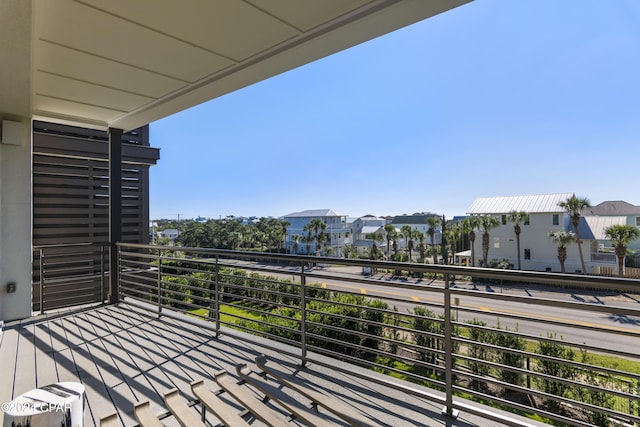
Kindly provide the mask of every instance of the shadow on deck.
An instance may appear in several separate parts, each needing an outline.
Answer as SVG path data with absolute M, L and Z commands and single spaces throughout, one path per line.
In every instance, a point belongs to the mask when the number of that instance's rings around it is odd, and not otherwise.
M 65 309 L 7 324 L 0 336 L 0 365 L 2 369 L 0 384 L 0 402 L 8 402 L 25 391 L 48 384 L 63 381 L 80 381 L 86 387 L 85 426 L 99 425 L 100 418 L 116 411 L 123 426 L 137 426 L 133 413 L 133 403 L 150 399 L 152 411 L 157 415 L 168 412 L 162 398 L 165 391 L 176 387 L 188 401 L 196 401 L 189 385 L 194 380 L 203 378 L 210 389 L 217 389 L 213 376 L 215 372 L 223 369 L 235 376 L 235 367 L 239 362 L 253 365 L 256 357 L 263 354 L 292 374 L 314 384 L 327 393 L 344 401 L 382 426 L 492 426 L 505 425 L 463 413 L 455 420 L 443 416 L 438 404 L 311 363 L 301 368 L 299 360 L 238 339 L 226 334 L 216 338 L 210 329 L 185 322 L 169 316 L 157 317 L 154 313 L 133 305 L 124 303 L 117 305 Z M 207 418 L 211 425 L 219 424 L 217 419 L 210 414 Z M 167 425 L 176 425 L 176 421 L 169 417 L 162 421 Z M 249 419 L 252 425 L 262 425 L 260 421 Z M 522 423 L 536 424 L 522 418 Z M 519 420 L 512 414 L 507 414 L 511 419 Z M 290 425 L 300 425 L 294 419 Z M 349 367 L 354 372 L 361 368 Z

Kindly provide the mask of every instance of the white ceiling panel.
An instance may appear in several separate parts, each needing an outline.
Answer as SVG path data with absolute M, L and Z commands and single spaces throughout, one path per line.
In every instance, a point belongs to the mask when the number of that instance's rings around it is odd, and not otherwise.
M 2 104 L 3 99 L 25 100 L 34 118 L 103 129 L 109 127 L 130 130 L 276 75 L 461 5 L 471 0 L 0 0 L 0 5 L 9 5 L 8 11 L 0 14 L 0 58 L 6 65 L 20 62 L 22 69 L 30 67 L 29 78 L 13 85 L 11 76 L 25 73 L 3 73 L 5 67 L 0 70 L 0 106 L 6 112 L 19 112 L 19 101 Z M 25 40 L 30 51 L 21 56 L 5 46 L 24 46 Z
M 295 29 L 273 16 L 243 1 L 217 0 L 180 0 L 180 7 L 176 9 L 176 0 L 84 0 L 83 2 L 120 17 L 179 39 L 234 60 L 240 61 L 293 37 L 299 34 Z M 296 4 L 310 4 L 309 0 L 295 0 Z M 314 0 L 313 3 L 322 3 Z
M 152 98 L 158 98 L 170 92 L 185 86 L 187 82 L 171 78 L 125 64 L 108 60 L 98 56 L 87 54 L 48 42 L 38 42 L 35 67 L 37 72 L 41 71 L 107 87 Z
M 120 63 L 127 64 L 166 76 L 193 82 L 197 81 L 210 73 L 231 65 L 232 61 L 192 45 L 109 14 L 102 13 L 95 9 L 71 0 L 58 0 L 54 1 L 42 0 L 36 12 L 36 38 L 51 41 L 70 48 L 102 57 Z
M 97 85 L 41 72 L 36 75 L 36 85 L 35 92 L 37 96 L 55 98 L 91 105 L 97 100 L 99 100 L 99 106 L 125 113 L 139 106 L 150 102 L 153 99 L 150 98 Z
M 314 0 L 247 0 L 248 2 L 273 15 L 279 18 L 302 31 L 307 31 L 315 27 L 321 26 L 328 22 L 342 17 L 368 3 L 377 3 L 373 0 L 324 0 L 320 1 Z
M 80 123 L 89 127 L 104 127 L 104 123 L 108 123 L 115 117 L 121 116 L 122 112 L 98 106 L 78 103 L 65 100 L 46 97 L 35 95 L 33 103 L 38 108 L 34 108 L 34 117 L 38 119 L 47 119 L 69 124 Z

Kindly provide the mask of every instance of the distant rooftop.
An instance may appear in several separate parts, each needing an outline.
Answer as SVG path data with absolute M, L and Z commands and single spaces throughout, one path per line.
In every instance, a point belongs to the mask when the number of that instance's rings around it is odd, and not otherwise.
M 440 218 L 440 215 L 432 213 L 427 214 L 423 214 L 405 215 L 395 216 L 392 221 L 391 224 L 426 224 L 429 217 L 436 217 Z
M 503 214 L 515 211 L 521 211 L 529 213 L 558 213 L 566 211 L 558 203 L 565 201 L 574 195 L 573 193 L 556 193 L 554 194 L 528 195 L 514 196 L 485 197 L 477 198 L 468 210 L 467 214 Z
M 609 216 L 612 215 L 640 215 L 640 206 L 633 205 L 624 201 L 606 201 L 587 209 L 583 210 L 583 215 L 605 215 Z
M 284 218 L 295 218 L 318 217 L 335 217 L 344 216 L 338 214 L 331 209 L 317 209 L 313 210 L 306 210 L 304 211 L 291 213 L 284 216 Z

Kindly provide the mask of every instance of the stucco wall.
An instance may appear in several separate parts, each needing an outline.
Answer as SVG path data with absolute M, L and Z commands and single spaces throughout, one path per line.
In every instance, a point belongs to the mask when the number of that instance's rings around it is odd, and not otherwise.
M 31 123 L 30 119 L 23 119 L 22 124 L 22 134 L 19 145 L 12 145 L 0 143 L 0 299 L 0 320 L 11 320 L 31 316 L 31 275 L 32 255 L 31 244 L 32 240 L 31 231 Z M 16 289 L 15 293 L 7 293 L 7 283 L 16 283 Z

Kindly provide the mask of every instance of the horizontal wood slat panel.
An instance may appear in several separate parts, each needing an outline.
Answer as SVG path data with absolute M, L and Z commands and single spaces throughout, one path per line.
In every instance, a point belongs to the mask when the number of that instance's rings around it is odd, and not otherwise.
M 105 132 L 91 131 L 58 125 L 34 122 L 33 142 L 33 245 L 37 247 L 52 246 L 44 249 L 43 272 L 40 271 L 40 253 L 36 250 L 34 254 L 33 272 L 34 282 L 34 308 L 40 304 L 39 280 L 44 276 L 45 288 L 45 309 L 83 303 L 101 301 L 100 286 L 91 276 L 108 264 L 108 248 L 102 253 L 94 247 L 90 249 L 76 246 L 66 247 L 62 245 L 91 244 L 103 244 L 109 239 L 109 187 L 108 136 Z M 122 241 L 128 243 L 148 243 L 148 168 L 159 159 L 159 150 L 148 146 L 148 130 L 135 130 L 132 138 L 124 137 L 123 141 L 139 141 L 139 146 L 124 142 L 122 149 L 123 157 L 121 186 L 122 192 Z M 64 283 L 64 287 L 60 287 L 52 283 Z

